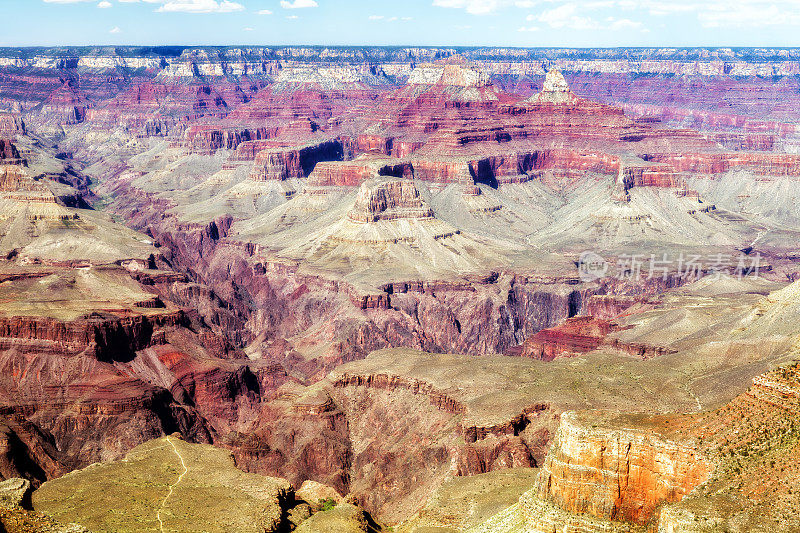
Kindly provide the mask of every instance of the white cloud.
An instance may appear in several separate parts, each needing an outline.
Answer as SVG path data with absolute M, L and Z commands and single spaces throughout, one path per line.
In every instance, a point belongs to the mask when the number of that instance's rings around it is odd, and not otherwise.
M 569 2 L 544 11 L 536 15 L 527 15 L 528 22 L 538 22 L 546 25 L 554 29 L 565 29 L 581 31 L 590 30 L 611 30 L 615 31 L 626 30 L 645 30 L 643 23 L 626 18 L 617 18 L 613 16 L 607 16 L 602 19 L 598 19 L 591 15 L 592 11 L 607 8 L 608 2 L 591 2 L 585 3 Z M 520 28 L 520 31 L 529 31 L 529 28 Z
M 242 29 L 244 30 L 242 31 L 250 32 L 255 31 L 254 28 L 250 27 L 246 27 Z
M 554 0 L 433 0 L 433 5 L 446 8 L 456 8 L 465 9 L 468 13 L 478 15 L 484 15 L 495 11 L 501 8 L 513 6 L 523 8 L 531 8 L 541 3 Z
M 367 18 L 372 21 L 379 21 L 384 20 L 388 22 L 396 22 L 398 21 L 407 22 L 412 20 L 412 17 L 407 17 L 391 16 L 387 17 L 383 15 L 371 15 Z
M 518 28 L 517 32 L 536 32 L 540 30 L 540 28 L 536 26 L 532 26 L 526 27 L 525 26 Z
M 767 6 L 743 6 L 739 9 L 733 10 L 718 10 L 712 5 L 710 10 L 698 12 L 698 19 L 703 27 L 710 28 L 720 28 L 724 27 L 739 28 L 745 27 L 749 28 L 756 27 L 762 27 L 788 24 L 793 25 L 800 23 L 798 12 L 791 13 L 780 9 L 774 5 Z
M 244 5 L 227 0 L 222 0 L 220 3 L 215 0 L 170 0 L 156 10 L 158 12 L 174 12 L 197 13 L 226 13 L 240 11 L 244 10 Z
M 532 15 L 528 16 L 528 21 L 538 21 L 548 25 L 552 28 L 559 29 L 565 28 L 579 30 L 597 29 L 598 22 L 589 17 L 580 15 L 576 4 L 565 4 L 555 8 L 547 10 L 536 16 Z
M 635 30 L 639 30 L 644 31 L 644 26 L 642 22 L 635 21 L 628 19 L 615 19 L 611 18 L 607 21 L 609 24 L 608 28 L 612 30 L 623 30 L 628 29 Z
M 645 0 L 640 3 L 640 8 L 646 9 L 651 16 L 667 16 L 694 15 L 703 28 L 754 28 L 772 26 L 800 26 L 800 4 L 795 0 L 707 0 L 703 2 L 696 2 L 688 0 Z
M 122 32 L 122 31 L 117 25 L 110 30 L 109 31 L 110 34 L 118 34 Z
M 295 0 L 291 1 L 285 0 L 281 0 L 280 4 L 282 8 L 287 9 L 294 9 L 309 8 L 318 7 L 317 1 L 313 0 Z
M 755 28 L 773 26 L 800 26 L 800 2 L 795 0 L 563 0 L 432 0 L 432 5 L 445 8 L 462 9 L 474 15 L 486 15 L 505 8 L 513 7 L 537 11 L 527 19 L 540 21 L 553 28 L 565 28 L 589 30 L 596 29 L 639 29 L 646 32 L 645 22 L 653 22 L 652 17 L 681 17 L 688 22 L 695 20 L 704 28 Z M 608 14 L 612 16 L 612 21 L 607 19 Z M 601 9 L 606 11 L 598 14 Z
M 271 15 L 274 13 L 270 10 L 266 9 L 262 9 L 257 12 L 258 15 Z
M 99 8 L 105 9 L 106 8 L 111 8 L 112 6 L 113 5 L 109 2 L 105 0 L 104 0 L 100 2 L 99 2 L 97 6 Z
M 74 3 L 89 2 L 97 0 L 42 0 L 46 3 L 69 4 Z M 123 3 L 137 3 L 140 1 L 147 3 L 163 3 L 168 0 L 117 0 L 118 2 Z M 110 3 L 107 1 L 101 1 L 100 4 L 105 4 Z
M 492 12 L 499 8 L 503 2 L 500 0 L 433 0 L 433 5 L 435 6 L 447 8 L 459 8 L 464 9 L 469 13 L 478 15 L 485 14 Z
M 290 16 L 286 16 L 286 19 L 292 20 L 296 20 L 299 19 L 299 16 L 295 15 L 288 15 Z

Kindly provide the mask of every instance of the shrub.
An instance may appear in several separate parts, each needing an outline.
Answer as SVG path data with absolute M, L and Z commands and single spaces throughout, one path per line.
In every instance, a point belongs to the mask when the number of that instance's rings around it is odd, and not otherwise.
M 336 501 L 332 498 L 327 498 L 320 500 L 319 504 L 320 504 L 321 511 L 328 511 L 333 509 L 336 505 Z

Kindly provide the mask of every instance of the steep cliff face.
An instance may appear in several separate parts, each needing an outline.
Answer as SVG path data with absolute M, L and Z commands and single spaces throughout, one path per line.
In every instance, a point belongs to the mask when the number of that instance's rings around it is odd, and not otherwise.
M 359 186 L 365 181 L 377 175 L 381 170 L 381 166 L 377 163 L 362 161 L 343 161 L 341 162 L 321 162 L 317 164 L 309 177 L 309 184 L 315 186 L 336 186 L 338 187 Z
M 123 360 L 131 354 L 158 341 L 154 336 L 155 331 L 164 327 L 186 324 L 185 316 L 179 311 L 149 317 L 145 316 L 120 317 L 96 315 L 74 321 L 66 322 L 50 318 L 26 317 L 0 317 L 0 346 L 35 346 L 41 349 L 46 346 L 53 346 L 54 350 L 69 353 L 79 353 L 87 350 L 100 360 Z
M 0 160 L 4 164 L 14 164 L 21 159 L 19 152 L 10 139 L 4 139 L 0 138 Z
M 721 408 L 697 414 L 643 416 L 602 414 L 598 412 L 565 413 L 534 487 L 522 496 L 517 503 L 470 531 L 475 533 L 518 531 L 550 533 L 560 531 L 639 533 L 643 532 L 686 533 L 713 531 L 795 531 L 799 520 L 791 510 L 797 506 L 798 432 L 795 417 L 798 411 L 798 363 L 792 362 L 752 379 L 752 387 Z M 798 352 L 796 345 L 787 356 Z
M 304 146 L 291 146 L 283 148 L 273 148 L 262 151 L 256 154 L 251 175 L 252 179 L 261 181 L 274 180 L 280 181 L 307 177 L 319 161 L 333 161 L 342 159 L 343 149 L 341 141 L 328 139 L 317 143 Z
M 10 113 L 0 112 L 0 138 L 7 139 L 13 141 L 17 134 L 25 134 L 25 125 L 23 120 L 15 113 Z
M 237 150 L 237 160 L 253 160 L 255 155 L 252 149 L 259 140 L 265 140 L 277 136 L 278 132 L 277 128 L 258 127 L 248 128 L 243 127 L 226 129 L 214 126 L 205 126 L 193 125 L 186 130 L 184 137 L 186 146 L 191 153 L 213 153 L 220 149 L 229 150 Z M 242 151 L 238 151 L 238 147 L 245 143 L 249 143 Z
M 680 500 L 709 478 L 715 465 L 692 447 L 672 442 L 650 433 L 635 430 L 592 427 L 590 416 L 580 416 L 575 413 L 565 413 L 562 417 L 556 437 L 540 474 L 535 491 L 536 497 L 573 514 L 587 514 L 602 519 L 646 524 L 661 504 Z M 535 515 L 528 518 L 535 521 Z
M 664 163 L 679 172 L 690 172 L 702 174 L 720 174 L 736 168 L 746 168 L 760 175 L 777 176 L 800 176 L 800 157 L 792 154 L 743 153 L 721 154 L 642 154 L 643 159 L 653 162 Z

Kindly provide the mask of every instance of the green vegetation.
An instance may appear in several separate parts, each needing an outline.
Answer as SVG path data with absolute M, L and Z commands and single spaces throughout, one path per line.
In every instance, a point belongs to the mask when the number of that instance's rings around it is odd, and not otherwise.
M 338 503 L 332 498 L 326 498 L 319 501 L 321 511 L 328 511 L 334 509 Z

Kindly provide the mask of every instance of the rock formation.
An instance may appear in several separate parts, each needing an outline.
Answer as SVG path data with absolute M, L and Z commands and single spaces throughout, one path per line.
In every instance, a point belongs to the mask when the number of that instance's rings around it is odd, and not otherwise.
M 527 101 L 542 104 L 568 104 L 575 103 L 577 98 L 570 89 L 568 84 L 563 75 L 559 70 L 549 70 L 546 75 L 542 90 Z
M 535 506 L 536 497 L 570 513 L 579 515 L 586 514 L 601 519 L 645 525 L 661 503 L 679 501 L 699 485 L 708 480 L 714 468 L 713 464 L 689 446 L 667 441 L 653 434 L 619 428 L 588 427 L 591 419 L 581 419 L 574 413 L 567 413 L 561 416 L 561 423 L 534 490 L 534 495 L 529 496 L 529 505 Z M 537 520 L 535 512 L 528 517 L 529 521 Z M 542 524 L 541 531 L 549 531 L 549 525 Z

